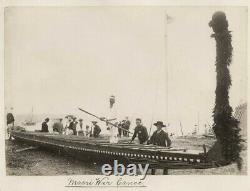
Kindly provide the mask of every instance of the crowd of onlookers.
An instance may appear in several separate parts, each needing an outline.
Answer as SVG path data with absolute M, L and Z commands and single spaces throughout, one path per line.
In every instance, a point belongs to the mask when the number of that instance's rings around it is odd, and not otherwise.
M 99 137 L 102 130 L 99 125 L 97 121 L 92 121 L 90 125 L 84 124 L 82 119 L 78 119 L 74 116 L 66 116 L 64 120 L 60 118 L 55 121 L 52 126 L 53 132 L 58 134 L 71 135 L 91 137 Z M 146 127 L 142 125 L 142 122 L 140 118 L 136 118 L 136 126 L 130 143 L 132 143 L 137 136 L 140 144 L 152 144 L 160 146 L 171 146 L 171 141 L 169 138 L 168 133 L 167 133 L 161 129 L 166 126 L 162 121 L 158 121 L 154 124 L 158 129 L 150 136 L 147 131 Z M 118 130 L 116 137 L 129 137 L 130 122 L 126 116 L 126 119 L 119 122 L 115 122 L 111 123 L 109 120 L 101 119 L 100 120 L 106 123 L 107 129 L 110 130 L 113 128 L 119 129 Z M 7 120 L 8 132 L 14 128 L 15 119 L 12 113 L 10 111 L 7 115 Z M 47 118 L 42 122 L 42 126 L 40 132 L 49 132 L 48 124 L 51 119 Z M 114 140 L 110 139 L 110 143 L 117 143 L 119 142 Z M 110 136 L 112 139 L 112 130 Z
M 78 121 L 76 117 L 68 117 L 67 115 L 66 119 L 65 126 L 63 125 L 62 120 L 63 119 L 58 119 L 58 121 L 54 123 L 52 127 L 54 132 L 59 134 L 72 135 L 84 136 L 91 137 L 99 137 L 100 134 L 102 130 L 101 129 L 97 121 L 92 121 L 92 124 L 90 128 L 87 124 L 84 129 L 83 125 L 83 121 L 82 119 L 78 119 Z M 142 122 L 140 118 L 136 118 L 136 126 L 131 140 L 130 143 L 132 143 L 136 137 L 138 137 L 139 143 L 142 144 L 152 144 L 160 146 L 168 147 L 171 145 L 171 141 L 168 135 L 169 134 L 162 130 L 162 128 L 167 126 L 161 121 L 158 121 L 154 124 L 157 128 L 157 130 L 153 133 L 151 137 L 149 135 L 146 127 L 142 125 Z M 112 124 L 118 128 L 118 137 L 124 136 L 126 137 L 130 136 L 129 135 L 130 122 L 127 117 L 126 119 L 119 122 Z M 41 132 L 49 132 L 48 127 L 49 118 L 46 118 L 42 124 L 42 128 Z M 107 125 L 108 127 L 108 123 L 107 121 Z
M 55 120 L 53 120 L 52 128 L 54 133 L 62 134 L 67 135 L 74 135 L 92 137 L 98 137 L 102 131 L 97 121 L 92 121 L 91 124 L 83 123 L 83 119 L 79 118 L 78 120 L 76 116 L 66 116 L 65 119 L 61 118 L 59 118 Z M 117 136 L 122 136 L 126 137 L 130 136 L 128 132 L 130 127 L 130 122 L 126 116 L 125 120 L 123 120 L 119 122 L 115 122 L 116 127 L 122 127 L 120 128 L 119 129 L 119 135 Z M 49 132 L 49 128 L 48 124 L 50 120 L 49 118 L 46 118 L 42 124 L 41 131 L 42 132 Z M 107 123 L 107 127 L 108 129 L 108 125 Z

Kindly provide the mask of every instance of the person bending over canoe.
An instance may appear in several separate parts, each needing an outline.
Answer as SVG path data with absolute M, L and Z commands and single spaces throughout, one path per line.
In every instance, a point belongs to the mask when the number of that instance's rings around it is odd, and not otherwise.
M 96 138 L 99 137 L 100 131 L 101 133 L 101 128 L 97 125 L 97 121 L 92 121 L 92 122 L 94 126 L 93 132 L 93 136 Z
M 162 121 L 158 121 L 155 123 L 154 124 L 157 128 L 157 129 L 153 134 L 150 139 L 149 143 L 155 145 L 166 147 L 166 146 L 169 147 L 171 146 L 171 141 L 168 135 L 169 134 L 162 130 L 162 127 L 166 127 L 163 123 Z M 167 141 L 167 145 L 166 143 Z
M 130 142 L 131 143 L 133 142 L 136 136 L 138 136 L 139 142 L 140 144 L 144 144 L 148 139 L 148 133 L 146 127 L 144 127 L 141 123 L 141 119 L 137 118 L 136 121 L 136 126 L 134 132 L 134 133 Z

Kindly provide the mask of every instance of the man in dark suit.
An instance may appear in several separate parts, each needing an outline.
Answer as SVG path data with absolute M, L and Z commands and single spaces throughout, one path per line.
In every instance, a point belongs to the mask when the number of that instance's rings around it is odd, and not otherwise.
M 138 136 L 138 137 L 140 144 L 144 144 L 148 139 L 148 133 L 146 127 L 144 127 L 141 123 L 141 119 L 137 118 L 136 121 L 136 126 L 130 143 L 132 143 L 136 136 Z
M 42 124 L 42 128 L 41 132 L 49 132 L 48 128 L 48 124 L 47 123 L 49 122 L 49 118 L 46 118 L 44 122 Z
M 128 118 L 127 116 L 125 119 L 122 127 L 128 131 L 123 131 L 123 136 L 125 137 L 129 137 L 129 133 L 128 133 L 130 126 L 130 122 Z
M 162 121 L 158 121 L 155 123 L 154 124 L 157 128 L 157 129 L 153 134 L 150 139 L 150 143 L 155 145 L 162 146 L 167 147 L 165 146 L 170 147 L 171 145 L 171 141 L 168 135 L 169 134 L 162 130 L 162 127 L 166 127 L 163 123 Z M 167 145 L 166 143 L 167 141 Z
M 101 128 L 97 125 L 97 121 L 92 121 L 92 122 L 94 126 L 93 132 L 93 136 L 96 138 L 99 137 L 100 131 L 101 133 Z
M 78 122 L 76 121 L 76 117 L 74 117 L 73 116 L 72 121 L 70 121 L 68 128 L 69 129 L 73 131 L 73 135 L 77 135 L 77 132 L 76 127 Z

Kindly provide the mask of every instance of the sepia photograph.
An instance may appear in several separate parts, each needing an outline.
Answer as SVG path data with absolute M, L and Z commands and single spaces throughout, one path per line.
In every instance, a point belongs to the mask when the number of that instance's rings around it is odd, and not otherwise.
M 104 183 L 77 181 L 72 178 L 68 180 L 66 187 L 89 187 L 93 186 L 108 187 L 147 187 L 143 182 L 148 176 L 157 175 L 164 179 L 170 176 L 161 175 L 247 175 L 248 162 L 247 157 L 247 74 L 248 6 L 66 6 L 9 6 L 4 8 L 4 130 L 5 170 L 6 176 L 52 176 L 97 175 L 106 178 Z M 126 182 L 125 177 L 141 176 L 138 183 Z M 113 185 L 108 176 L 123 177 Z

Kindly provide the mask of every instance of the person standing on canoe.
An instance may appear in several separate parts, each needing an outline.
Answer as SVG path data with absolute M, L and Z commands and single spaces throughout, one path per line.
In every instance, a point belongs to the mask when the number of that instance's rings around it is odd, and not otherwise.
M 134 133 L 130 142 L 131 143 L 133 142 L 136 136 L 138 136 L 139 142 L 140 144 L 144 144 L 148 139 L 148 133 L 146 127 L 144 127 L 141 123 L 141 119 L 137 118 L 136 121 L 136 126 L 134 132 Z
M 115 96 L 113 95 L 111 95 L 109 100 L 110 104 L 110 110 L 109 119 L 106 120 L 108 121 L 112 121 L 110 122 L 116 123 L 113 121 L 117 119 L 117 112 L 115 106 L 114 107 L 115 101 Z M 118 143 L 118 133 L 119 135 L 118 129 L 119 128 L 115 127 L 114 126 L 107 123 L 108 127 L 108 128 L 110 132 L 109 142 L 112 143 Z
M 150 139 L 150 143 L 154 145 L 156 145 L 166 147 L 166 146 L 169 147 L 171 146 L 171 141 L 168 135 L 169 134 L 162 130 L 162 127 L 166 127 L 166 125 L 164 125 L 162 121 L 158 121 L 155 123 L 154 124 L 157 128 L 157 129 L 153 134 Z M 167 141 L 167 145 L 166 143 Z
M 100 131 L 101 133 L 101 128 L 97 125 L 97 121 L 92 121 L 94 127 L 93 131 L 93 135 L 95 138 L 99 137 Z
M 49 118 L 46 118 L 44 122 L 42 124 L 42 128 L 41 132 L 49 132 L 48 128 L 48 124 L 47 123 L 49 122 Z

